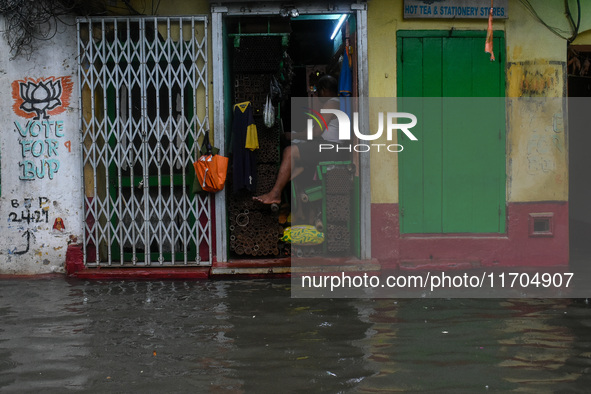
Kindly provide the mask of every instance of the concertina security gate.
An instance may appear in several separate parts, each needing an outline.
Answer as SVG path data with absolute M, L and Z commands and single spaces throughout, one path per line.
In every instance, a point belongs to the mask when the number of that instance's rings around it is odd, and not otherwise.
M 145 266 L 212 265 L 211 199 L 209 195 L 192 194 L 195 173 L 192 163 L 197 159 L 203 137 L 208 128 L 207 18 L 203 16 L 185 17 L 80 18 L 77 22 L 78 64 L 83 160 L 85 229 L 84 234 L 84 257 L 86 266 Z

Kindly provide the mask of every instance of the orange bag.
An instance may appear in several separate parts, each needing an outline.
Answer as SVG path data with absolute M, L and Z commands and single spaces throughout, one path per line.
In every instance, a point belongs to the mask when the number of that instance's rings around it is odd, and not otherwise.
M 223 190 L 226 178 L 228 163 L 228 158 L 223 156 L 210 154 L 208 155 L 202 155 L 197 161 L 193 163 L 198 180 L 203 190 L 210 192 L 217 192 Z

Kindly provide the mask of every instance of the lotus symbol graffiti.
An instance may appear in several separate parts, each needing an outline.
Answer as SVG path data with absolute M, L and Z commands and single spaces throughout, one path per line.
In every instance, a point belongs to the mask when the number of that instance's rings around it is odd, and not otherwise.
M 20 95 L 23 101 L 19 108 L 22 110 L 31 113 L 36 113 L 36 117 L 33 119 L 49 119 L 47 112 L 63 104 L 60 99 L 62 92 L 61 80 L 57 79 L 58 80 L 48 80 L 35 83 L 31 81 L 25 82 L 20 82 Z
M 53 76 L 34 79 L 29 77 L 19 80 L 12 81 L 13 112 L 18 116 L 36 120 L 47 119 L 52 116 L 65 112 L 69 105 L 73 87 L 73 83 L 70 76 L 64 76 L 58 77 Z

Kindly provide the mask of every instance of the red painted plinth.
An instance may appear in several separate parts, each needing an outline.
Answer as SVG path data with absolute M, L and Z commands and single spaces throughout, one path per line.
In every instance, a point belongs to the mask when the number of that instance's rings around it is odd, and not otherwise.
M 123 280 L 127 279 L 132 280 L 182 280 L 205 279 L 209 279 L 209 267 L 194 267 L 180 268 L 172 267 L 170 268 L 88 268 L 78 271 L 71 276 L 81 279 L 104 280 Z
M 400 234 L 398 204 L 372 204 L 372 257 L 377 258 L 385 269 L 427 269 L 440 268 L 444 269 L 495 266 L 518 266 L 525 267 L 548 266 L 568 266 L 569 256 L 568 202 L 534 202 L 532 203 L 510 203 L 507 207 L 507 226 L 505 234 Z M 551 229 L 547 232 L 534 232 L 533 221 L 541 218 L 551 218 Z
M 84 264 L 83 249 L 82 245 L 70 244 L 67 249 L 65 267 L 67 275 L 74 275 L 75 273 L 84 269 Z
M 138 268 L 134 267 L 124 268 L 107 268 L 103 267 L 91 268 L 84 267 L 83 253 L 83 249 L 81 245 L 69 245 L 66 256 L 66 272 L 68 276 L 84 279 L 101 280 L 113 280 L 128 279 L 133 280 L 146 279 L 151 280 L 174 279 L 205 279 L 209 278 L 210 267 L 181 267 L 159 268 Z

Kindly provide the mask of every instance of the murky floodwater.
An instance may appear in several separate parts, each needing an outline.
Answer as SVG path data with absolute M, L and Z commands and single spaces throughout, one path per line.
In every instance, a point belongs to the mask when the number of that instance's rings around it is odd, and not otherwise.
M 529 392 L 589 392 L 591 384 L 591 308 L 586 303 L 569 300 L 432 300 L 364 300 L 290 299 L 289 281 L 253 280 L 235 281 L 90 282 L 53 279 L 0 281 L 0 392 L 61 392 L 72 390 L 91 392 L 191 392 L 195 393 L 362 392 L 418 391 L 449 392 L 522 391 Z

